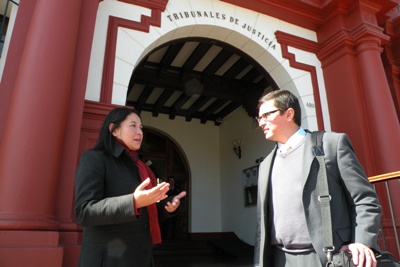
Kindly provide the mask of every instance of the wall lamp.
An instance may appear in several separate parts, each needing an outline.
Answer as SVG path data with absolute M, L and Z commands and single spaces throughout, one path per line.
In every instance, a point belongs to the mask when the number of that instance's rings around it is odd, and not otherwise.
M 239 160 L 241 157 L 241 139 L 237 139 L 233 140 L 233 150 L 236 155 L 238 158 Z

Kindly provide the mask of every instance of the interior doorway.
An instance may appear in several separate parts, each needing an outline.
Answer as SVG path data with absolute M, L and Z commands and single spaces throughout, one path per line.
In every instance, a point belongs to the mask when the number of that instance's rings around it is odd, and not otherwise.
M 181 205 L 176 219 L 176 223 L 167 222 L 161 222 L 160 224 L 162 228 L 164 239 L 188 239 L 189 211 L 189 201 L 188 196 L 190 195 L 189 176 L 189 167 L 185 156 L 178 145 L 166 135 L 154 129 L 144 127 L 143 132 L 144 136 L 139 154 L 143 161 L 147 163 L 160 181 L 168 181 L 168 177 L 175 177 L 175 186 L 180 188 L 181 191 L 187 191 L 187 196 L 181 200 Z M 170 226 L 164 226 L 166 223 Z M 174 230 L 176 231 L 174 235 Z

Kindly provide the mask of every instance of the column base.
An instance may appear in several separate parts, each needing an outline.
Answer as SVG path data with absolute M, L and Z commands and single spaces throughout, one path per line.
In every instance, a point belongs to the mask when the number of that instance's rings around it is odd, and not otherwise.
M 79 233 L 72 233 L 67 237 L 59 238 L 65 235 L 58 232 L 50 231 L 0 231 L 0 266 L 15 267 L 25 266 L 34 267 L 41 267 L 45 266 L 52 267 L 63 267 L 76 266 L 79 255 L 79 247 L 78 242 L 73 242 L 79 240 Z M 65 245 L 60 245 L 60 239 L 72 241 Z

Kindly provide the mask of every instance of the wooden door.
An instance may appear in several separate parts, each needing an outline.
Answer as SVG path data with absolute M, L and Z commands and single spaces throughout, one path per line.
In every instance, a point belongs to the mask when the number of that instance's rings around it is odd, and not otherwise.
M 189 177 L 189 168 L 185 156 L 176 143 L 164 134 L 152 129 L 144 128 L 144 136 L 141 148 L 139 154 L 142 160 L 148 164 L 160 181 L 167 181 L 170 176 L 174 177 L 176 182 L 175 183 L 182 191 L 186 191 L 188 195 L 190 194 Z M 186 197 L 181 200 L 181 205 L 176 220 L 176 239 L 188 239 L 189 206 L 189 198 Z

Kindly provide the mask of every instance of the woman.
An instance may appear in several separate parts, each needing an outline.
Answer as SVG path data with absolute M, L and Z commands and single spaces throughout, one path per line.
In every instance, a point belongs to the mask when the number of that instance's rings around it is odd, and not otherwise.
M 161 242 L 161 236 L 158 223 L 159 219 L 167 218 L 173 215 L 180 203 L 180 199 L 186 195 L 185 191 L 173 198 L 168 198 L 169 183 L 157 184 L 156 179 L 150 169 L 143 162 L 138 159 L 137 151 L 141 146 L 143 135 L 141 120 L 139 113 L 135 109 L 127 108 L 116 108 L 110 112 L 104 120 L 96 147 L 83 153 L 76 172 L 75 183 L 76 196 L 75 201 L 75 213 L 78 223 L 83 226 L 83 240 L 79 266 L 84 267 L 110 266 L 148 267 L 153 266 L 152 246 Z

